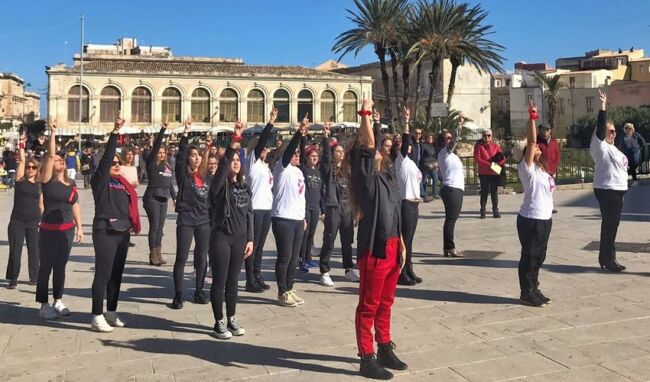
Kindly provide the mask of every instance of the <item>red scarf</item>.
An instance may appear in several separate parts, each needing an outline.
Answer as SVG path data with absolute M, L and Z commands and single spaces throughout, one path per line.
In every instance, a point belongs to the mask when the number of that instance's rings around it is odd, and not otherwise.
M 136 189 L 121 175 L 116 178 L 124 187 L 129 197 L 129 219 L 134 233 L 139 234 L 141 230 L 140 216 L 138 209 L 138 198 Z

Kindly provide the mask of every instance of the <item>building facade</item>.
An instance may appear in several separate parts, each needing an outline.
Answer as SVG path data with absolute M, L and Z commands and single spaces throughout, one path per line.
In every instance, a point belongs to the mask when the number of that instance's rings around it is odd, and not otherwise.
M 12 126 L 21 122 L 32 122 L 39 118 L 40 97 L 37 93 L 26 91 L 26 86 L 28 86 L 22 78 L 12 73 L 0 73 L 0 121 L 4 124 Z
M 120 114 L 126 119 L 127 127 L 155 132 L 161 122 L 167 121 L 172 128 L 181 126 L 186 117 L 191 116 L 196 127 L 206 126 L 231 125 L 239 119 L 249 125 L 265 123 L 272 108 L 278 108 L 279 114 L 276 125 L 281 127 L 295 124 L 308 114 L 311 122 L 358 123 L 357 112 L 362 99 L 372 94 L 372 77 L 348 75 L 295 66 L 279 66 L 247 65 L 240 59 L 193 57 L 175 57 L 169 47 L 139 47 L 136 39 L 123 38 L 113 45 L 88 45 L 84 46 L 83 69 L 80 88 L 81 55 L 75 54 L 73 67 L 59 65 L 47 68 L 48 82 L 48 114 L 64 128 L 73 129 L 109 131 Z

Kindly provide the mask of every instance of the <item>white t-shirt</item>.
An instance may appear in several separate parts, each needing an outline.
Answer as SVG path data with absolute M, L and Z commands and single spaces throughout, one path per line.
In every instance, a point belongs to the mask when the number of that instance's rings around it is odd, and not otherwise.
M 403 157 L 400 152 L 398 154 L 395 163 L 397 174 L 400 180 L 399 184 L 401 199 L 407 199 L 411 200 L 420 199 L 420 187 L 422 179 L 422 175 L 420 170 L 410 157 Z
M 601 141 L 595 134 L 592 137 L 589 151 L 591 156 L 595 163 L 593 186 L 594 188 L 624 191 L 628 190 L 628 161 L 626 156 L 613 144 L 608 144 L 605 140 Z
M 522 216 L 530 219 L 547 220 L 551 219 L 553 208 L 553 193 L 555 189 L 555 182 L 552 176 L 533 163 L 528 167 L 523 159 L 518 166 L 518 172 L 524 191 L 524 198 L 519 213 Z
M 462 162 L 458 156 L 454 152 L 449 153 L 446 148 L 443 148 L 438 155 L 438 159 L 439 171 L 442 177 L 442 182 L 443 186 L 460 189 L 464 191 L 465 187 L 465 177 Z
M 273 173 L 274 177 L 272 217 L 276 217 L 293 220 L 304 220 L 306 204 L 305 195 L 305 182 L 303 174 L 299 167 L 290 164 L 285 168 L 282 164 L 282 158 L 279 158 L 275 165 Z
M 254 150 L 253 150 L 249 156 L 249 173 L 248 173 L 252 196 L 252 206 L 253 210 L 271 210 L 273 206 L 273 194 L 272 190 L 274 178 L 268 164 L 256 159 Z

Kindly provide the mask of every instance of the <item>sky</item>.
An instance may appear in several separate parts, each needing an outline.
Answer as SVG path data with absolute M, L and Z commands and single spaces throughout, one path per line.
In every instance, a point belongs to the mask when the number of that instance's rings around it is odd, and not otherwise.
M 0 29 L 0 71 L 16 73 L 32 86 L 27 89 L 42 94 L 42 115 L 45 110 L 46 77 L 45 68 L 62 62 L 71 65 L 73 54 L 80 52 L 80 14 L 85 16 L 85 43 L 111 44 L 121 37 L 136 37 L 141 45 L 168 46 L 178 56 L 230 57 L 243 58 L 246 63 L 255 64 L 315 66 L 329 59 L 340 59 L 331 50 L 337 35 L 351 28 L 347 10 L 355 8 L 352 0 L 110 0 L 0 0 L 3 17 Z M 482 1 L 466 0 L 490 12 L 485 22 L 494 26 L 493 40 L 505 46 L 505 70 L 512 70 L 515 62 L 545 62 L 553 66 L 556 58 L 581 55 L 587 51 L 600 48 L 615 49 L 645 48 L 650 57 L 650 0 L 556 0 L 536 1 L 486 0 Z M 348 65 L 358 65 L 378 60 L 370 47 L 356 57 L 352 54 L 342 57 L 341 62 Z

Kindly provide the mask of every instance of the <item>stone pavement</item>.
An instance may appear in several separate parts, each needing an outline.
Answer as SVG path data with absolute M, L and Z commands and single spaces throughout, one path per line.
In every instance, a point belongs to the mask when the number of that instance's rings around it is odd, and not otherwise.
M 458 260 L 441 257 L 442 203 L 438 200 L 420 207 L 421 217 L 415 241 L 415 270 L 425 281 L 420 286 L 398 289 L 393 312 L 393 332 L 399 355 L 410 365 L 409 371 L 398 374 L 396 381 L 488 381 L 511 380 L 540 381 L 650 381 L 650 245 L 648 239 L 650 215 L 650 183 L 629 191 L 618 237 L 622 249 L 639 252 L 619 252 L 619 258 L 629 271 L 619 275 L 599 272 L 596 252 L 584 248 L 597 248 L 600 217 L 591 189 L 556 192 L 559 213 L 555 217 L 547 261 L 540 275 L 542 289 L 554 302 L 545 308 L 524 307 L 518 303 L 517 266 L 520 248 L 514 223 L 522 195 L 501 195 L 502 219 L 478 220 L 478 199 L 474 196 L 465 197 L 464 210 L 457 226 L 457 243 L 469 256 Z M 65 302 L 74 313 L 68 318 L 48 323 L 38 318 L 33 288 L 26 284 L 26 253 L 20 283 L 16 290 L 0 289 L 0 381 L 62 381 L 197 381 L 237 380 L 270 381 L 359 381 L 353 320 L 357 297 L 357 285 L 344 280 L 336 254 L 333 289 L 319 286 L 317 273 L 298 274 L 297 289 L 306 300 L 305 306 L 285 309 L 275 304 L 276 288 L 264 294 L 251 294 L 241 290 L 237 316 L 248 332 L 242 337 L 220 342 L 208 335 L 214 323 L 210 307 L 187 303 L 179 312 L 168 308 L 173 292 L 171 274 L 175 248 L 175 216 L 169 215 L 163 249 L 169 265 L 155 269 L 147 264 L 145 235 L 132 239 L 138 246 L 130 250 L 122 287 L 120 311 L 128 326 L 105 335 L 90 331 L 90 289 L 94 266 L 90 232 L 93 211 L 92 196 L 88 191 L 80 191 L 87 242 L 73 248 L 67 270 Z M 273 281 L 274 241 L 270 235 L 264 262 L 264 277 Z M 12 192 L 0 193 L 0 221 L 7 222 L 14 197 Z M 0 234 L 0 267 L 5 270 L 7 247 L 5 229 Z M 186 295 L 192 296 L 192 267 L 186 266 Z M 320 246 L 322 232 L 319 228 L 316 246 Z

